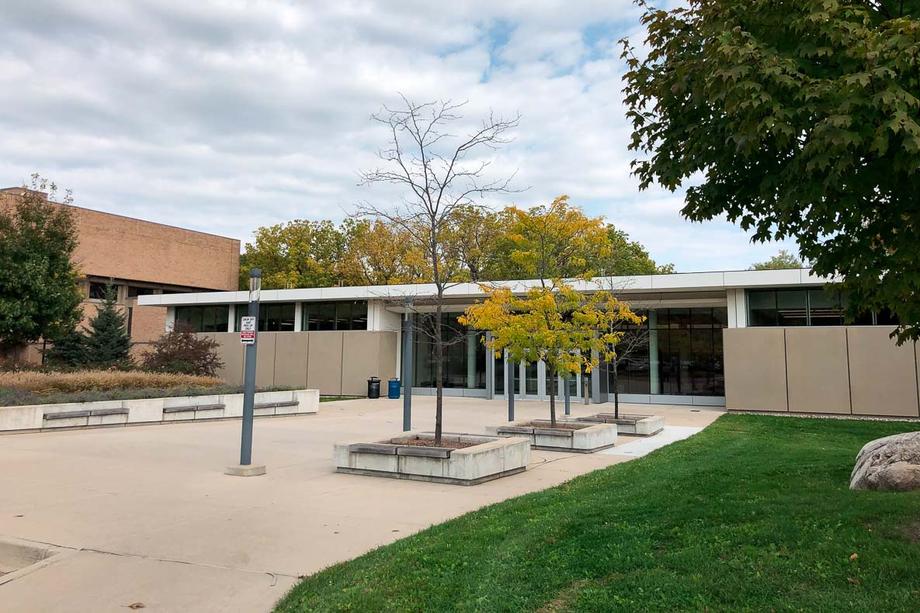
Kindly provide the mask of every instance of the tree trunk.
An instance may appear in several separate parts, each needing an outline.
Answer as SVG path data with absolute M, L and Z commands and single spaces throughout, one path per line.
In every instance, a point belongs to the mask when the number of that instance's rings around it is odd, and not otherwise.
M 548 373 L 549 371 L 550 389 L 550 422 L 551 427 L 556 427 L 556 408 L 555 404 L 556 396 L 556 374 L 554 370 L 547 365 Z
M 618 360 L 615 356 L 611 364 L 613 375 L 612 382 L 614 398 L 614 414 L 615 418 L 619 419 L 619 409 L 618 386 Z

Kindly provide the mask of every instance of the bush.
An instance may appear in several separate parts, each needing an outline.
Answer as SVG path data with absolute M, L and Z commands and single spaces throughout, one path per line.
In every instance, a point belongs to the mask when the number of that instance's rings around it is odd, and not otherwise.
M 163 335 L 157 340 L 152 349 L 144 358 L 144 368 L 151 371 L 187 374 L 192 375 L 215 376 L 218 370 L 223 366 L 223 362 L 215 351 L 219 344 L 211 338 L 201 336 L 186 330 L 174 330 Z
M 41 394 L 48 394 L 60 392 L 78 392 L 156 388 L 197 387 L 209 388 L 222 385 L 222 381 L 214 377 L 167 373 L 134 371 L 109 371 L 89 370 L 91 371 L 57 372 L 24 371 L 0 372 L 0 388 L 7 391 L 30 392 Z

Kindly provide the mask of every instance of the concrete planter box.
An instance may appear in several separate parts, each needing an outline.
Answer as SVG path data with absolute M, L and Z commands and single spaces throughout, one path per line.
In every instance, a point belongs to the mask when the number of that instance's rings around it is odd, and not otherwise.
M 90 427 L 117 426 L 178 421 L 198 421 L 242 417 L 243 394 L 223 394 L 219 395 L 187 396 L 128 400 L 116 400 L 76 403 L 0 407 L 0 432 L 30 431 L 60 429 L 77 429 Z M 255 399 L 254 415 L 265 416 L 317 413 L 319 405 L 319 390 L 293 390 L 287 391 L 257 392 Z
M 509 426 L 501 426 L 495 429 L 497 436 L 508 437 L 527 437 L 533 448 L 541 450 L 574 452 L 575 453 L 590 453 L 613 447 L 617 439 L 617 425 L 601 423 L 593 424 L 580 422 L 573 420 L 557 419 L 557 423 L 565 423 L 567 428 L 551 428 L 549 420 L 534 420 Z
M 523 438 L 506 438 L 461 434 L 444 434 L 442 440 L 477 443 L 459 450 L 442 447 L 425 447 L 400 444 L 400 440 L 413 437 L 433 439 L 433 433 L 408 433 L 387 440 L 373 443 L 360 442 L 335 444 L 334 459 L 337 472 L 461 485 L 474 485 L 524 471 L 530 461 L 530 440 Z
M 652 436 L 663 430 L 665 422 L 663 417 L 651 415 L 628 415 L 622 414 L 617 418 L 611 413 L 600 413 L 595 415 L 578 418 L 578 421 L 590 423 L 595 423 L 616 424 L 620 434 L 634 435 L 639 436 Z

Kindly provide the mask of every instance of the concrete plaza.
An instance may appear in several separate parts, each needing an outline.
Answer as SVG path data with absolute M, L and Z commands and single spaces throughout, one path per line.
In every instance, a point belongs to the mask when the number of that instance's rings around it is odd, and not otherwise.
M 267 464 L 267 476 L 240 479 L 222 474 L 225 468 L 238 460 L 240 422 L 187 423 L 0 436 L 0 537 L 57 545 L 63 552 L 32 572 L 0 579 L 0 608 L 4 611 L 122 611 L 136 602 L 153 611 L 267 611 L 301 577 L 490 503 L 559 484 L 575 476 L 642 455 L 635 439 L 621 435 L 617 448 L 589 455 L 534 451 L 527 472 L 471 487 L 336 474 L 332 462 L 332 443 L 345 440 L 379 440 L 401 432 L 401 402 L 382 399 L 322 403 L 319 415 L 257 419 L 255 426 L 254 462 Z M 503 402 L 449 397 L 445 401 L 445 432 L 482 432 L 486 426 L 504 424 L 506 407 Z M 623 405 L 622 412 L 663 415 L 674 433 L 710 424 L 722 410 L 697 407 Z M 415 397 L 413 426 L 420 431 L 433 427 L 433 397 Z M 518 419 L 547 416 L 547 402 L 517 402 Z M 574 415 L 596 413 L 602 407 L 573 404 Z

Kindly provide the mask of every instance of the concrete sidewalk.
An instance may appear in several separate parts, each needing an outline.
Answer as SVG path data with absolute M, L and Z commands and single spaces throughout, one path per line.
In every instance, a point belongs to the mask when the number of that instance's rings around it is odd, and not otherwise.
M 319 415 L 256 420 L 253 461 L 268 465 L 266 477 L 236 478 L 223 475 L 224 468 L 238 461 L 240 421 L 178 424 L 0 436 L 0 535 L 60 546 L 66 551 L 36 571 L 0 584 L 0 608 L 4 611 L 121 611 L 136 602 L 153 611 L 267 611 L 300 577 L 482 506 L 560 483 L 595 469 L 634 458 L 615 452 L 587 455 L 534 451 L 527 472 L 471 487 L 335 474 L 332 461 L 332 443 L 341 440 L 379 440 L 401 431 L 401 402 L 383 399 L 322 403 Z M 482 432 L 485 426 L 503 424 L 505 409 L 503 402 L 449 397 L 445 401 L 445 431 Z M 705 427 L 721 414 L 721 410 L 692 407 L 623 405 L 623 412 L 663 414 L 668 426 Z M 415 397 L 413 427 L 427 430 L 433 426 L 433 397 Z M 518 401 L 518 418 L 546 417 L 547 403 Z M 597 412 L 598 406 L 573 405 L 576 416 Z

